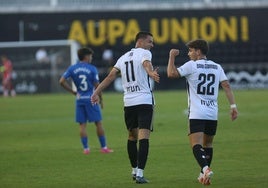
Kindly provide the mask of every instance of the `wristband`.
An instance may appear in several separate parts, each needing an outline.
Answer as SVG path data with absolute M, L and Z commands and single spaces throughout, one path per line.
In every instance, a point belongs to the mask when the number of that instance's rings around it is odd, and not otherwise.
M 231 103 L 230 108 L 234 109 L 232 108 L 237 108 L 236 104 L 232 104 Z

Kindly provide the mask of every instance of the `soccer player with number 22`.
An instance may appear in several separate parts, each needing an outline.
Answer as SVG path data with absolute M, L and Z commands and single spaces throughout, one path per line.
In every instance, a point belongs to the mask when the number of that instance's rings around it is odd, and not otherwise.
M 232 121 L 236 119 L 238 115 L 237 107 L 236 106 L 234 96 L 227 78 L 221 65 L 220 65 L 206 58 L 209 48 L 207 41 L 200 39 L 187 42 L 188 51 L 189 61 L 177 68 L 175 65 L 175 57 L 180 54 L 178 49 L 171 49 L 169 53 L 169 57 L 167 69 L 167 74 L 169 78 L 174 78 L 185 77 L 186 79 L 188 96 L 189 124 L 189 138 L 193 153 L 194 156 L 201 168 L 201 171 L 197 180 L 204 185 L 210 185 L 213 173 L 210 167 L 213 153 L 213 139 L 216 133 L 218 117 L 218 97 L 219 85 L 223 88 L 230 105 L 230 113 Z

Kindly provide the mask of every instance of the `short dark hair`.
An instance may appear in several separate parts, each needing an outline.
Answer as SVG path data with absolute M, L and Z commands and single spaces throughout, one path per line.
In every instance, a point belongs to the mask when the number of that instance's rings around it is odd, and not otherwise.
M 192 41 L 191 41 L 186 44 L 187 47 L 190 48 L 199 49 L 202 53 L 203 55 L 207 55 L 209 50 L 209 45 L 207 41 L 202 39 L 197 39 Z
M 145 31 L 141 31 L 138 33 L 137 34 L 135 38 L 135 42 L 139 41 L 137 40 L 142 38 L 145 39 L 148 35 L 153 37 L 153 35 L 149 32 Z
M 78 50 L 77 54 L 80 61 L 84 59 L 86 55 L 89 55 L 94 53 L 94 51 L 90 48 L 82 48 Z

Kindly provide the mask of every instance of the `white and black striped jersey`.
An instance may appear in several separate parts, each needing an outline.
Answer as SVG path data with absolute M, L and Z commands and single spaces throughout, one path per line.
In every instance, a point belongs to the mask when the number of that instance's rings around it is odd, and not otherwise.
M 114 66 L 114 68 L 118 69 L 121 73 L 123 90 L 124 90 L 124 106 L 131 106 L 143 104 L 154 104 L 154 100 L 151 85 L 152 80 L 151 80 L 143 66 L 143 62 L 147 60 L 150 61 L 152 60 L 152 56 L 151 51 L 140 48 L 133 48 L 119 58 Z
M 186 78 L 187 84 L 188 99 L 189 115 L 189 119 L 198 119 L 213 120 L 217 120 L 218 116 L 218 97 L 219 85 L 221 81 L 227 80 L 227 78 L 222 67 L 218 64 L 210 60 L 201 59 L 196 61 L 189 61 L 184 64 L 177 69 L 180 75 Z

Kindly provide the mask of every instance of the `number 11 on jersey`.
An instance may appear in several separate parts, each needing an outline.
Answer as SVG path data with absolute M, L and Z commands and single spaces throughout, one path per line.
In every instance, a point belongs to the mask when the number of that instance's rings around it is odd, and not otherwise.
M 126 68 L 126 74 L 127 82 L 130 82 L 129 67 L 130 65 L 131 73 L 131 78 L 132 80 L 130 81 L 135 81 L 135 77 L 134 70 L 133 61 L 132 60 L 128 62 L 125 62 Z

